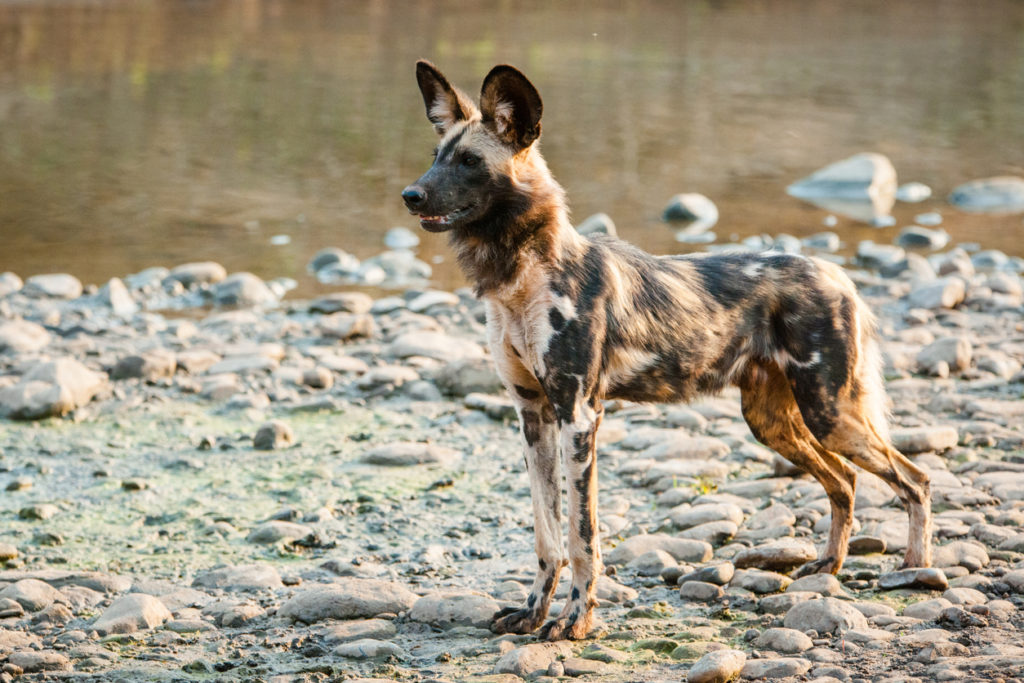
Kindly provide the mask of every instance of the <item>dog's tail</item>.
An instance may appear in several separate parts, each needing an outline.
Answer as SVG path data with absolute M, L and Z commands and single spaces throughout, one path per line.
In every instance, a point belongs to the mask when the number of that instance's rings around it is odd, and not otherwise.
M 883 369 L 883 358 L 878 339 L 877 321 L 865 302 L 857 295 L 857 311 L 856 315 L 861 353 L 856 372 L 862 388 L 865 412 L 876 434 L 886 443 L 890 443 L 890 404 L 884 388 Z

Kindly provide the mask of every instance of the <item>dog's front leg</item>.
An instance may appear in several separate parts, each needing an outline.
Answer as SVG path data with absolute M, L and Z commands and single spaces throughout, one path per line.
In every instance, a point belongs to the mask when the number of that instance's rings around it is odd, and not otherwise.
M 525 605 L 521 608 L 511 607 L 499 611 L 492 621 L 491 630 L 496 633 L 530 633 L 539 627 L 547 616 L 561 570 L 567 563 L 563 549 L 561 529 L 561 478 L 558 453 L 558 431 L 553 410 L 538 386 L 534 390 L 515 385 L 516 401 L 525 448 L 525 458 L 529 477 L 534 514 L 535 544 L 539 570 Z
M 572 582 L 568 599 L 558 617 L 546 623 L 539 635 L 546 640 L 581 639 L 587 636 L 593 626 L 593 611 L 596 604 L 596 583 L 601 571 L 600 545 L 597 528 L 597 490 L 596 435 L 604 410 L 599 401 L 578 402 L 571 414 L 572 420 L 561 420 L 560 441 L 567 472 L 569 531 L 569 552 L 572 571 Z

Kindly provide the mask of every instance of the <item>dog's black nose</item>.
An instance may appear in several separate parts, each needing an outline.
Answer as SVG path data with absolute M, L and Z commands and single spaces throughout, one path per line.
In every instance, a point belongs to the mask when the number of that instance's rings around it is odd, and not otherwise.
M 426 199 L 426 193 L 420 186 L 412 185 L 404 189 L 402 193 L 402 197 L 409 208 L 414 208 L 421 204 Z

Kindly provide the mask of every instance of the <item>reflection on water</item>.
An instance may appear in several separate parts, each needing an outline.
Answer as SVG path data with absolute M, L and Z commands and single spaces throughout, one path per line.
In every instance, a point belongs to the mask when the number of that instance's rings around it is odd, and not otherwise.
M 494 62 L 514 62 L 534 80 L 545 99 L 544 154 L 567 190 L 578 220 L 602 210 L 612 216 L 623 236 L 658 253 L 688 249 L 659 218 L 665 202 L 679 192 L 699 192 L 715 199 L 721 215 L 715 230 L 719 236 L 819 232 L 826 212 L 785 195 L 785 186 L 828 163 L 867 150 L 891 157 L 901 181 L 921 181 L 936 190 L 924 204 L 895 206 L 896 226 L 881 231 L 840 217 L 836 230 L 848 241 L 889 239 L 917 213 L 938 208 L 953 238 L 1024 255 L 1021 217 L 964 215 L 943 202 L 951 187 L 974 177 L 1024 173 L 1024 4 L 1010 0 L 981 3 L 778 1 L 752 3 L 598 2 L 530 3 L 261 1 L 144 3 L 93 0 L 89 2 L 0 2 L 0 269 L 26 275 L 63 269 L 95 283 L 147 267 L 209 258 L 265 276 L 296 275 L 307 293 L 316 287 L 302 267 L 320 246 L 337 245 L 365 258 L 381 250 L 389 227 L 416 225 L 399 202 L 399 191 L 428 166 L 433 140 L 412 75 L 415 58 L 428 57 L 471 93 Z M 448 257 L 443 237 L 423 235 L 420 256 Z M 434 270 L 438 284 L 453 287 L 462 281 L 448 259 Z M 286 244 L 271 244 L 277 234 L 291 236 Z

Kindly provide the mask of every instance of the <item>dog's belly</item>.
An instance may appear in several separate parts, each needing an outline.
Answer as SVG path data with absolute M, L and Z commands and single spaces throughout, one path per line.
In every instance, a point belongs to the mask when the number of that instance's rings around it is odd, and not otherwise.
M 717 393 L 733 381 L 744 368 L 749 360 L 749 346 L 744 340 L 733 338 L 732 343 L 717 347 L 706 348 L 700 351 L 672 349 L 650 354 L 646 361 L 627 367 L 612 365 L 606 372 L 607 379 L 603 393 L 604 398 L 627 400 L 637 402 L 687 402 L 702 394 Z

